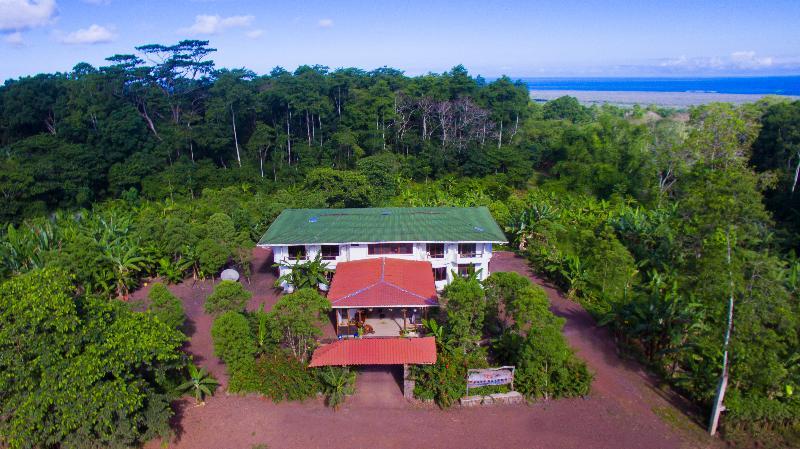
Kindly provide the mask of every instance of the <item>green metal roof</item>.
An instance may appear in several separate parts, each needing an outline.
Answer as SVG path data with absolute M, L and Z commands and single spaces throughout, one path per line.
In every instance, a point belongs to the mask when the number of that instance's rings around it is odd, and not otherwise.
M 486 207 L 461 208 L 449 207 L 437 207 L 433 208 L 362 208 L 340 209 L 286 209 L 279 215 L 259 241 L 259 245 L 284 245 L 291 244 L 395 242 L 490 242 L 505 243 L 506 238 Z

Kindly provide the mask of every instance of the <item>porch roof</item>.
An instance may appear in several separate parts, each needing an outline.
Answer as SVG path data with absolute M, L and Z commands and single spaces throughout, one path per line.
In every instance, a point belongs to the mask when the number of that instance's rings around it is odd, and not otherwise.
M 314 353 L 309 366 L 313 367 L 328 366 L 378 365 L 421 364 L 432 364 L 436 362 L 436 346 L 434 337 L 410 338 L 400 337 L 392 338 L 372 338 L 339 340 L 333 343 L 321 346 Z
M 426 307 L 439 305 L 433 275 L 431 262 L 386 258 L 376 258 L 338 263 L 328 295 L 329 300 L 334 308 L 366 307 Z

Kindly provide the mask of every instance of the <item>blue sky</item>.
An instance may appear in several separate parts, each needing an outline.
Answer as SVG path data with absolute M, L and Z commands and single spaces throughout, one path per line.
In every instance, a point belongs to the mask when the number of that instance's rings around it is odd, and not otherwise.
M 323 64 L 332 68 L 352 66 L 368 69 L 389 65 L 412 75 L 445 70 L 462 63 L 473 73 L 490 77 L 506 74 L 516 77 L 537 76 L 696 76 L 800 74 L 800 1 L 768 0 L 691 1 L 687 0 L 523 1 L 518 2 L 413 0 L 387 2 L 340 0 L 333 1 L 139 0 L 0 0 L 0 79 L 43 72 L 66 71 L 82 60 L 98 66 L 104 64 L 104 58 L 116 53 L 131 53 L 134 46 L 150 43 L 171 44 L 185 38 L 208 39 L 219 51 L 213 56 L 219 67 L 246 67 L 262 74 L 279 65 L 291 70 L 301 64 Z

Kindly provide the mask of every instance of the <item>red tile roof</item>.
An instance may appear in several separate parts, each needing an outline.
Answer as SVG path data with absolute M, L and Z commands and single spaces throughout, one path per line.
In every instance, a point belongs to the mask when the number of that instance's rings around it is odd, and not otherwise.
M 438 302 L 431 263 L 426 261 L 417 261 L 389 258 L 375 258 L 338 263 L 328 295 L 333 307 L 415 307 L 438 306 Z
M 309 367 L 329 366 L 415 364 L 432 364 L 436 362 L 436 346 L 434 337 L 410 338 L 401 337 L 383 338 L 368 338 L 339 340 L 333 343 L 319 347 L 314 353 Z

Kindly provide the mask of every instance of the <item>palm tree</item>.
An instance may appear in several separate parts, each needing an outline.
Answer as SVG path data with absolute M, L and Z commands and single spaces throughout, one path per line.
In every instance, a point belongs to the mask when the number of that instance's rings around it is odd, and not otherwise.
M 205 368 L 198 369 L 192 362 L 187 366 L 189 373 L 189 380 L 186 382 L 178 386 L 177 389 L 182 392 L 193 392 L 195 398 L 196 404 L 204 404 L 204 397 L 213 395 L 213 394 L 219 384 L 220 383 L 208 373 Z
M 321 284 L 328 285 L 329 283 L 327 276 L 332 270 L 328 268 L 328 263 L 322 261 L 321 254 L 318 253 L 314 259 L 301 263 L 293 263 L 285 261 L 272 265 L 275 267 L 290 268 L 289 272 L 283 275 L 278 278 L 275 285 L 278 286 L 284 281 L 297 289 L 306 288 L 316 288 Z
M 343 403 L 347 395 L 353 394 L 355 390 L 354 385 L 356 373 L 351 371 L 346 367 L 341 368 L 327 367 L 321 371 L 319 376 L 321 383 L 323 392 L 326 396 L 327 400 L 327 405 L 331 407 L 335 410 Z

